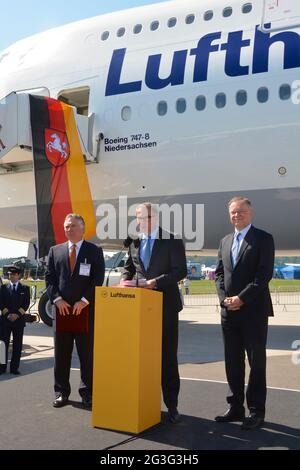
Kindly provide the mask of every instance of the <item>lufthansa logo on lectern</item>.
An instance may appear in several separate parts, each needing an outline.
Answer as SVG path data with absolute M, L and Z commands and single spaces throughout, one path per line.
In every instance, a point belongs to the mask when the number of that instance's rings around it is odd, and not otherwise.
M 103 291 L 101 294 L 102 298 L 106 299 L 107 297 L 108 299 L 108 292 L 107 291 Z
M 136 298 L 135 294 L 124 294 L 119 292 L 115 293 L 110 292 L 110 297 L 116 298 L 129 299 L 134 299 Z

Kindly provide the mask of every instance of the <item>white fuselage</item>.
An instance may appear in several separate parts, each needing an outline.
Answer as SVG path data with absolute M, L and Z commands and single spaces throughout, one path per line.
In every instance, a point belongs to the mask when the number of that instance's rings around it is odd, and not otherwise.
M 256 224 L 274 234 L 278 250 L 298 250 L 300 227 L 300 108 L 288 94 L 296 80 L 300 79 L 300 28 L 293 27 L 262 32 L 260 26 L 263 21 L 263 0 L 249 1 L 253 8 L 246 14 L 242 9 L 247 2 L 240 0 L 225 1 L 221 0 L 188 0 L 169 2 L 101 16 L 48 31 L 19 42 L 0 54 L 0 99 L 12 92 L 45 88 L 54 99 L 69 90 L 89 87 L 88 113 L 95 113 L 93 139 L 95 152 L 97 134 L 103 133 L 98 164 L 92 164 L 87 167 L 95 209 L 102 203 L 117 204 L 118 196 L 128 196 L 130 203 L 149 199 L 159 202 L 204 204 L 204 248 L 216 248 L 219 240 L 230 228 L 227 218 L 226 202 L 234 195 L 245 195 L 251 199 L 256 209 Z M 24 240 L 36 238 L 34 177 L 32 171 L 0 174 L 0 236 Z M 224 17 L 223 12 L 230 2 L 233 14 Z M 213 12 L 212 19 L 205 21 L 203 17 L 209 11 Z M 176 18 L 176 26 L 168 27 L 168 21 Z M 132 29 L 142 24 L 141 32 L 135 34 Z M 160 22 L 158 28 L 151 30 L 154 21 Z

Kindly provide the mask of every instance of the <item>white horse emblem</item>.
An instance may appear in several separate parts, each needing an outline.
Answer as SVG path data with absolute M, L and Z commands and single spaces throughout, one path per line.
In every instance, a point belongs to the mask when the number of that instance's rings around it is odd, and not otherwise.
M 53 140 L 48 142 L 47 144 L 47 148 L 51 154 L 54 151 L 60 153 L 61 157 L 65 159 L 69 158 L 68 157 L 68 146 L 66 142 L 62 142 L 62 141 L 58 134 L 54 133 L 50 136 Z

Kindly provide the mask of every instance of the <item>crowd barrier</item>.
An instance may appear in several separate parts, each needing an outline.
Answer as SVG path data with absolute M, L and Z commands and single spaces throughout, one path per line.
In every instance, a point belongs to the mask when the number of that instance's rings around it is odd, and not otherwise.
M 300 291 L 299 287 L 287 286 L 288 287 L 281 286 L 277 288 L 272 290 L 271 294 L 273 305 L 276 306 L 276 305 L 281 306 L 285 309 L 287 305 L 300 305 Z M 211 287 L 208 287 L 207 291 L 200 294 L 184 295 L 183 293 L 184 306 L 190 307 L 197 306 L 215 306 L 217 310 L 219 307 L 219 300 L 215 289 Z

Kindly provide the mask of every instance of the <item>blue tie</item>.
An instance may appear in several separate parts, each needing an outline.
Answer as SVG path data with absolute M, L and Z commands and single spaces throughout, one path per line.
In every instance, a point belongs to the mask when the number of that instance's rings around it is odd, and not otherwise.
M 143 252 L 143 263 L 145 270 L 146 271 L 147 271 L 150 263 L 151 253 L 151 238 L 149 237 L 147 237 L 145 241 L 145 244 Z
M 238 233 L 234 238 L 234 239 L 231 250 L 232 260 L 233 267 L 235 267 L 237 261 L 239 250 L 239 246 L 241 235 L 241 233 Z

